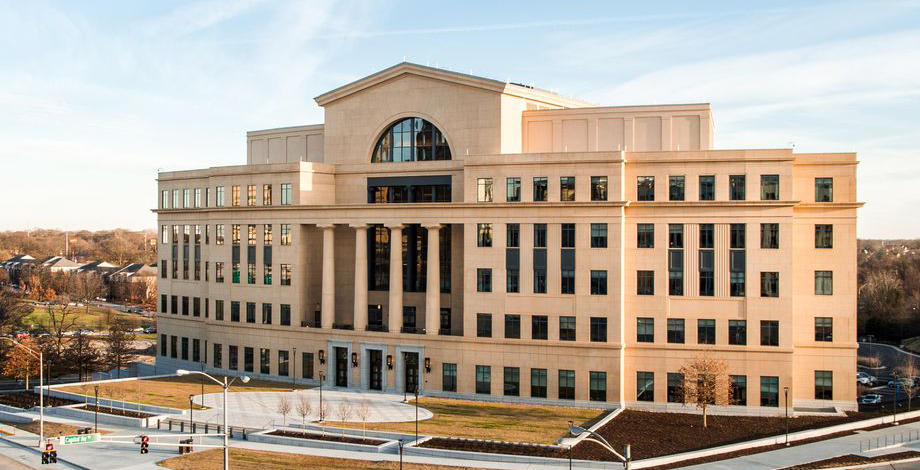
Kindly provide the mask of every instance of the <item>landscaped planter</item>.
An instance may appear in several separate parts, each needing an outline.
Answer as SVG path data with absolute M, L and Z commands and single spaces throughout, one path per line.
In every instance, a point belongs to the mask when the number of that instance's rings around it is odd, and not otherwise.
M 284 445 L 289 445 L 323 449 L 370 452 L 382 453 L 397 445 L 397 441 L 376 439 L 367 439 L 373 444 L 361 444 L 361 437 L 335 435 L 327 432 L 324 438 L 322 433 L 297 430 L 283 430 L 271 429 L 254 433 L 247 434 L 247 439 L 252 442 L 257 442 Z M 294 437 L 276 434 L 280 433 L 301 433 L 312 438 Z
M 306 426 L 296 423 L 289 423 L 287 427 L 302 429 L 314 433 L 318 433 L 335 434 L 340 435 L 344 434 L 348 436 L 362 437 L 366 436 L 370 438 L 395 441 L 402 440 L 407 443 L 415 440 L 415 434 L 371 430 L 367 430 L 365 435 L 364 430 L 359 428 L 331 427 L 328 426 L 324 427 L 314 423 L 307 423 Z
M 165 416 L 149 414 L 143 418 L 110 414 L 103 411 L 97 413 L 85 408 L 86 404 L 78 404 L 59 407 L 45 408 L 45 415 L 50 416 L 57 416 L 69 418 L 87 422 L 93 422 L 98 419 L 99 423 L 133 427 L 146 427 L 155 426 L 158 421 L 166 418 Z M 104 411 L 107 408 L 99 408 Z
M 147 413 L 155 415 L 172 414 L 186 414 L 188 410 L 145 404 L 140 404 L 128 401 L 99 398 L 98 401 L 99 406 L 104 408 L 109 407 L 120 409 L 123 408 Z M 75 403 L 84 403 L 92 405 L 97 402 L 95 397 L 53 388 L 50 388 L 45 392 L 52 397 L 60 398 L 73 401 Z M 120 379 L 123 381 L 137 379 Z

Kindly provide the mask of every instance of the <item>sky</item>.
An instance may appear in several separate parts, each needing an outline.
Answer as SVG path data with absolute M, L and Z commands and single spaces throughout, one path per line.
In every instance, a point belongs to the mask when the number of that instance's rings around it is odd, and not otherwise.
M 710 102 L 714 112 L 715 148 L 794 148 L 798 152 L 858 152 L 858 199 L 867 203 L 859 212 L 858 235 L 863 238 L 920 238 L 920 157 L 920 1 L 824 2 L 426 2 L 205 0 L 189 2 L 47 2 L 14 2 L 0 9 L 0 143 L 0 230 L 39 228 L 82 229 L 155 228 L 156 172 L 246 163 L 245 131 L 323 122 L 323 113 L 312 97 L 405 60 L 498 79 L 525 83 L 598 104 L 615 105 Z

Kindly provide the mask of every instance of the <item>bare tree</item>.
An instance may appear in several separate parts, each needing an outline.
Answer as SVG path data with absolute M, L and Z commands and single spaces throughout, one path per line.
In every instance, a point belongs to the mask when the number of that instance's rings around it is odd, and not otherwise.
M 77 332 L 68 343 L 64 353 L 64 362 L 69 365 L 72 371 L 76 371 L 78 374 L 79 381 L 83 381 L 85 376 L 102 369 L 104 360 L 101 353 L 97 347 L 92 343 L 92 338 L 86 335 L 81 332 Z
M 305 429 L 305 424 L 307 416 L 311 413 L 312 409 L 312 405 L 305 393 L 299 393 L 298 400 L 296 408 L 297 412 L 302 418 L 302 425 Z
M 731 389 L 729 377 L 726 372 L 727 366 L 725 362 L 704 353 L 700 355 L 680 368 L 679 373 L 683 375 L 682 389 L 683 403 L 688 404 L 693 404 L 702 410 L 703 422 L 703 428 L 707 427 L 707 414 L 709 405 L 729 405 L 731 400 Z
M 338 403 L 337 411 L 340 421 L 343 423 L 347 422 L 350 418 L 353 411 L 353 407 L 350 401 L 346 399 L 344 399 Z M 342 433 L 344 436 L 344 425 Z
M 900 387 L 906 395 L 908 400 L 908 411 L 910 411 L 912 398 L 915 393 L 918 389 L 918 384 L 914 381 L 920 371 L 914 362 L 911 357 L 907 357 L 897 368 L 895 372 L 896 376 L 903 379 L 900 384 Z
M 277 411 L 282 415 L 283 419 L 282 426 L 286 426 L 286 416 L 291 413 L 292 407 L 291 403 L 287 397 L 288 396 L 281 396 L 277 406 Z
M 366 399 L 362 399 L 356 409 L 356 413 L 358 417 L 362 420 L 363 426 L 363 437 L 366 439 L 367 422 L 369 418 L 370 414 L 370 402 Z
M 107 366 L 117 369 L 117 375 L 120 379 L 120 370 L 122 366 L 130 362 L 134 357 L 132 346 L 135 336 L 129 323 L 123 320 L 117 320 L 112 324 L 108 335 L 105 340 L 107 346 L 106 359 Z
M 22 300 L 22 298 L 13 291 L 4 287 L 0 287 L 0 335 L 8 335 L 15 328 L 19 325 L 22 319 L 27 313 L 31 311 L 31 307 Z

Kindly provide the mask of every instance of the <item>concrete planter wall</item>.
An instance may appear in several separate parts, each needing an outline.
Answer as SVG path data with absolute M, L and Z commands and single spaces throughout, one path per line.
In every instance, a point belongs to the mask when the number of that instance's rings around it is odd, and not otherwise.
M 146 427 L 155 426 L 159 420 L 167 418 L 164 416 L 156 416 L 145 418 L 137 418 L 114 415 L 102 412 L 98 412 L 98 422 L 100 423 L 131 427 Z M 45 413 L 46 416 L 56 416 L 68 418 L 90 423 L 95 421 L 97 414 L 93 411 L 82 409 L 83 404 L 77 404 L 58 407 L 46 408 Z
M 99 398 L 98 402 L 100 407 L 108 407 L 121 408 L 153 414 L 159 415 L 164 414 L 177 414 L 182 415 L 187 413 L 187 410 L 144 404 L 140 404 L 124 400 L 116 400 L 103 398 Z M 46 392 L 49 396 L 77 401 L 81 403 L 94 404 L 96 403 L 95 397 L 53 388 L 49 388 Z M 131 380 L 136 380 L 135 379 L 117 379 L 103 382 L 109 382 Z
M 9 412 L 0 410 L 0 421 L 10 422 L 17 423 L 29 423 L 37 420 L 37 418 L 22 415 L 15 412 Z
M 317 433 L 322 433 L 324 429 L 327 434 L 335 434 L 340 435 L 344 434 L 351 437 L 364 437 L 365 435 L 362 429 L 358 428 L 324 427 L 308 422 L 305 427 L 300 423 L 295 423 L 289 422 L 288 427 L 300 429 L 310 432 Z M 366 434 L 367 438 L 372 438 L 380 440 L 391 440 L 395 441 L 402 440 L 407 443 L 415 440 L 415 434 L 410 434 L 368 430 Z
M 404 447 L 404 455 L 470 460 L 475 461 L 504 462 L 521 464 L 525 463 L 530 464 L 537 468 L 544 466 L 551 468 L 568 468 L 569 460 L 565 459 L 506 454 L 491 453 L 451 450 L 416 447 Z M 572 469 L 611 470 L 615 469 L 620 470 L 624 467 L 618 462 L 606 462 L 579 460 L 572 460 Z M 420 444 L 428 439 L 421 439 Z
M 399 445 L 396 441 L 387 441 L 379 445 L 369 445 L 307 439 L 270 435 L 268 433 L 276 431 L 274 428 L 269 430 L 261 431 L 255 433 L 247 434 L 247 441 L 254 442 L 305 447 L 321 449 L 367 452 L 386 453 L 392 448 Z M 327 431 L 326 435 L 335 435 Z M 317 432 L 317 436 L 321 435 Z

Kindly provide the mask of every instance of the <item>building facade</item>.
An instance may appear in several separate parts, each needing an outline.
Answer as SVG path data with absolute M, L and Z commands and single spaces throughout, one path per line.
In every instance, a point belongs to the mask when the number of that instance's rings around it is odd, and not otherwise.
M 361 389 L 505 400 L 667 409 L 676 406 L 680 367 L 698 356 L 724 360 L 735 391 L 731 412 L 773 414 L 784 407 L 786 386 L 793 406 L 856 408 L 856 154 L 797 154 L 788 149 L 714 150 L 712 113 L 708 104 L 599 107 L 526 86 L 403 63 L 316 97 L 325 112 L 324 124 L 248 132 L 246 165 L 159 173 L 158 367 L 162 370 L 205 367 L 214 371 Z

